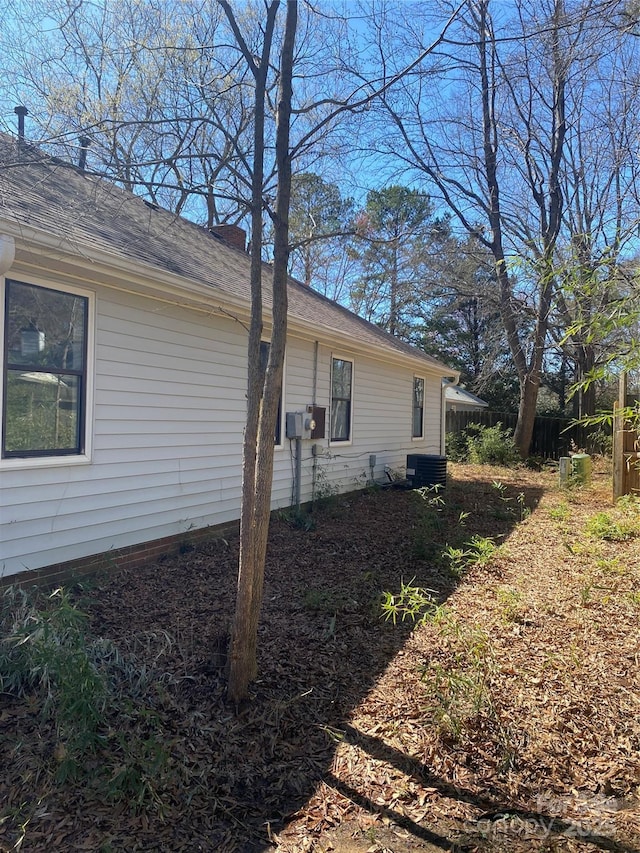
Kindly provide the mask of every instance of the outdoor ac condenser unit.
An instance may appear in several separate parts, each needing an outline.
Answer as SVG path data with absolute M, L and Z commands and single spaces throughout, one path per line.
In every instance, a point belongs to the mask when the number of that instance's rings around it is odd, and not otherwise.
M 407 480 L 412 488 L 419 488 L 437 486 L 445 487 L 446 483 L 446 456 L 422 454 L 407 454 L 406 471 Z

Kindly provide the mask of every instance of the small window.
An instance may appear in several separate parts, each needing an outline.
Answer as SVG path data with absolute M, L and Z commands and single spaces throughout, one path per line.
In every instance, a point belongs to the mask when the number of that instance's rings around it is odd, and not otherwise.
M 276 421 L 274 442 L 276 446 L 281 444 L 281 424 L 282 402 L 282 389 L 281 389 L 278 402 L 277 422 Z M 263 374 L 266 371 L 270 348 L 270 343 L 265 341 L 261 341 L 260 348 L 260 353 L 261 367 Z
M 6 284 L 4 326 L 5 347 L 4 352 L 2 457 L 9 458 L 78 455 L 84 453 L 87 375 L 88 297 L 53 289 L 8 280 Z
M 423 378 L 414 377 L 413 386 L 412 433 L 412 438 L 424 438 L 424 391 L 425 383 Z
M 331 441 L 349 441 L 351 436 L 352 373 L 353 365 L 351 361 L 339 358 L 332 358 L 331 397 Z

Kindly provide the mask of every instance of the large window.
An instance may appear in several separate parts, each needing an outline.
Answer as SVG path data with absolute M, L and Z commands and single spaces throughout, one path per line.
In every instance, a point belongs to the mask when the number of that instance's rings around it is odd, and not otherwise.
M 9 280 L 6 283 L 4 328 L 2 439 L 2 456 L 6 458 L 72 455 L 84 453 L 88 311 L 88 297 L 67 292 Z
M 275 430 L 274 441 L 275 445 L 279 446 L 281 443 L 281 431 L 282 409 L 282 388 L 279 396 L 277 418 Z M 270 344 L 265 341 L 261 341 L 260 348 L 260 354 L 261 366 L 263 373 L 266 371 L 270 348 Z
M 351 410 L 353 362 L 342 358 L 332 358 L 331 388 L 331 441 L 349 441 L 351 437 Z
M 412 433 L 412 438 L 424 438 L 424 395 L 425 383 L 424 378 L 414 377 L 413 384 Z

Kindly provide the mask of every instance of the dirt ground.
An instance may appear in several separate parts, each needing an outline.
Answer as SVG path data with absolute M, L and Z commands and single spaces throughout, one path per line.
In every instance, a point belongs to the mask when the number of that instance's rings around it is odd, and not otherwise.
M 640 514 L 633 500 L 613 508 L 607 468 L 597 465 L 591 485 L 560 490 L 556 472 L 450 465 L 447 489 L 440 495 L 376 489 L 327 501 L 304 524 L 286 513 L 272 523 L 259 644 L 259 674 L 249 703 L 236 710 L 224 700 L 225 641 L 234 600 L 237 541 L 219 539 L 195 548 L 185 539 L 181 554 L 75 591 L 79 607 L 88 616 L 88 641 L 109 649 L 109 672 L 119 673 L 113 701 L 104 712 L 102 746 L 83 760 L 75 778 L 59 779 L 66 738 L 37 689 L 22 698 L 0 693 L 0 851 L 218 851 L 222 853 L 403 853 L 429 851 L 640 851 L 640 633 Z

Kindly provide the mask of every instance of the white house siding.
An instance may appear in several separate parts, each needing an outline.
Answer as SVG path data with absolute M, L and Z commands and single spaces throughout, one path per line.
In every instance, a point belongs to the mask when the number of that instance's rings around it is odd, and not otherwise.
M 3 469 L 0 475 L 0 572 L 5 576 L 238 519 L 240 505 L 242 432 L 246 407 L 246 331 L 230 318 L 209 315 L 110 289 L 98 289 L 96 303 L 95 372 L 92 455 L 92 463 Z M 312 499 L 315 466 L 316 488 L 345 491 L 363 484 L 370 475 L 369 454 L 376 454 L 375 479 L 385 480 L 385 466 L 403 472 L 408 452 L 440 453 L 440 376 L 418 371 L 425 379 L 425 440 L 411 440 L 413 370 L 354 353 L 292 336 L 286 351 L 281 448 L 275 449 L 273 508 L 292 504 L 292 447 L 285 435 L 284 412 L 304 410 L 311 402 L 327 408 L 327 438 L 302 441 L 302 501 Z M 344 444 L 329 443 L 331 354 L 354 359 L 352 441 Z M 318 456 L 312 456 L 312 445 L 317 444 Z
M 313 395 L 315 342 L 292 339 L 287 348 L 284 409 L 290 411 L 304 411 L 309 403 L 327 408 L 326 437 L 321 440 L 302 439 L 302 476 L 301 501 L 311 500 L 315 484 L 316 493 L 344 491 L 363 486 L 371 477 L 369 458 L 371 454 L 377 456 L 373 474 L 376 481 L 383 482 L 387 479 L 385 468 L 404 474 L 407 453 L 426 453 L 439 454 L 441 450 L 441 377 L 421 370 L 414 372 L 410 366 L 402 367 L 351 352 L 348 347 L 332 348 L 322 344 L 318 345 L 315 400 Z M 334 355 L 353 360 L 353 386 L 351 442 L 330 443 L 330 382 L 331 360 Z M 291 502 L 291 472 L 293 463 L 289 441 L 285 439 L 285 449 L 275 456 L 273 506 L 288 506 Z M 425 427 L 423 440 L 412 440 L 412 399 L 414 374 L 425 378 Z M 314 444 L 317 450 L 315 458 L 312 451 Z
M 185 310 L 106 289 L 97 293 L 96 318 L 96 367 L 93 421 L 93 451 L 91 464 L 2 470 L 0 572 L 7 575 L 146 541 L 237 518 L 240 495 L 242 426 L 246 403 L 246 333 L 235 321 Z

